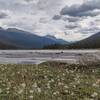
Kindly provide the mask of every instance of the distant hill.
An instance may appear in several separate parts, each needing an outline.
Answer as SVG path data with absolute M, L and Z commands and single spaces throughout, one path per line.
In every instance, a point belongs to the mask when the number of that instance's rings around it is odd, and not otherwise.
M 14 28 L 9 28 L 5 30 L 6 29 L 0 28 L 0 49 L 38 49 L 42 48 L 47 45 L 60 44 L 66 44 L 67 42 L 63 40 L 55 39 L 57 38 L 53 39 L 49 37 L 43 36 L 45 37 L 41 37 L 31 33 L 24 31 Z
M 58 39 L 55 37 L 50 35 L 46 35 L 45 37 L 51 39 L 59 44 L 63 45 L 64 44 L 68 44 L 70 43 L 62 39 Z
M 85 39 L 78 41 L 79 42 L 70 43 L 66 45 L 58 45 L 54 44 L 56 45 L 50 45 L 43 48 L 46 49 L 93 49 L 100 48 L 100 32 L 97 33 Z
M 97 33 L 83 40 L 79 41 L 75 43 L 73 43 L 67 46 L 66 48 L 71 48 L 78 49 L 76 48 L 82 49 L 80 48 L 87 49 L 85 48 L 90 49 L 95 48 L 93 49 L 98 48 L 100 48 L 100 32 Z

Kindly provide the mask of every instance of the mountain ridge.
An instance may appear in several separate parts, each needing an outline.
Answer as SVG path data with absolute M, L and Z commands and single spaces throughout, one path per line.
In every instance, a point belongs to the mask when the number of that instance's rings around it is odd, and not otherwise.
M 14 28 L 12 28 L 4 29 L 0 27 L 0 44 L 2 44 L 2 48 L 1 46 L 0 49 L 3 49 L 3 45 L 4 43 L 5 47 L 14 47 L 10 49 L 12 49 L 17 47 L 19 49 L 39 49 L 47 45 L 57 44 L 61 44 L 66 43 L 64 44 L 68 43 L 63 40 L 61 41 L 57 41 L 59 40 L 55 38 L 54 40 L 50 38 L 45 37 L 45 36 L 43 37 L 33 34 L 32 33 L 21 30 Z
M 99 48 L 100 48 L 100 32 L 97 32 L 97 33 L 85 39 L 79 41 L 71 44 L 71 45 L 68 46 L 68 48 L 76 48 L 83 49 L 81 48 L 86 49 Z
M 73 42 L 75 43 L 71 42 L 73 43 L 70 42 L 69 44 L 65 45 L 52 45 L 44 47 L 44 49 L 95 49 L 100 48 L 100 32 L 97 33 L 89 37 L 79 41 Z

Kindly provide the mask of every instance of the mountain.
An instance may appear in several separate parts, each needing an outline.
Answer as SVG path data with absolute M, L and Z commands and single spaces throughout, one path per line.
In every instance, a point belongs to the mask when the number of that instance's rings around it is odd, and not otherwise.
M 83 40 L 79 41 L 75 43 L 73 43 L 67 46 L 66 48 L 72 48 L 77 49 L 77 48 L 81 49 L 84 48 L 82 49 L 88 48 L 89 49 L 96 48 L 100 48 L 100 32 L 97 33 Z
M 65 44 L 69 44 L 70 43 L 62 39 L 58 39 L 54 36 L 50 35 L 46 35 L 45 37 L 51 39 L 59 44 L 63 44 L 61 45 Z
M 59 44 L 68 43 L 65 41 L 66 42 L 62 41 L 64 40 L 60 41 L 59 40 L 55 38 L 56 39 L 51 39 L 51 38 L 44 36 L 46 37 L 41 37 L 36 35 L 29 32 L 24 31 L 14 28 L 9 28 L 5 30 L 6 29 L 0 28 L 0 49 L 37 49 L 42 48 L 47 45 Z
M 100 32 L 97 33 L 85 39 L 75 42 L 70 43 L 66 45 L 65 44 L 61 45 L 55 45 L 47 46 L 43 49 L 93 49 L 100 48 Z

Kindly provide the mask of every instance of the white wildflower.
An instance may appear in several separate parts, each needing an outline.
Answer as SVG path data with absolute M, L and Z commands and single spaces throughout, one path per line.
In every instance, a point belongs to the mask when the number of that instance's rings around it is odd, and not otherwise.
M 96 82 L 96 84 L 100 84 L 100 80 L 99 78 Z
M 27 86 L 25 85 L 27 84 L 23 83 L 20 85 L 24 88 Z
M 54 82 L 54 79 L 51 79 L 51 82 Z
M 76 88 L 76 85 L 73 85 L 74 88 Z
M 33 93 L 35 91 L 31 90 L 30 89 L 30 93 Z
M 0 93 L 2 93 L 2 89 L 0 87 Z
M 19 70 L 17 73 L 20 74 Z
M 99 94 L 95 92 L 90 96 L 95 97 Z
M 73 97 L 74 93 L 74 92 L 72 92 L 71 94 Z
M 11 93 L 9 92 L 11 91 L 7 91 L 7 94 Z
M 58 79 L 59 82 L 62 80 Z
M 74 71 L 72 70 L 69 72 L 74 73 Z
M 59 87 L 60 86 L 64 84 L 61 82 L 58 83 Z
M 37 88 L 38 87 L 36 82 L 32 85 L 34 87 L 32 88 Z
M 91 86 L 95 87 L 99 87 L 98 84 L 95 83 Z
M 65 73 L 63 73 L 63 76 L 65 76 Z
M 69 88 L 66 84 L 64 87 L 64 88 L 68 89 Z
M 31 95 L 28 97 L 31 99 L 33 99 L 33 96 Z
M 6 90 L 9 90 L 11 88 L 7 87 Z
M 41 88 L 37 88 L 38 93 L 41 93 Z
M 55 95 L 59 94 L 59 91 L 57 91 L 52 94 Z
M 68 69 L 66 69 L 66 73 L 69 73 Z
M 50 84 L 48 82 L 47 87 L 49 90 L 50 88 Z
M 18 92 L 18 94 L 22 94 L 23 93 L 23 89 L 20 89 Z
M 66 90 L 63 92 L 67 93 L 70 91 Z
M 80 84 L 80 81 L 78 79 L 77 84 Z
M 44 78 L 47 79 L 48 78 L 45 74 Z

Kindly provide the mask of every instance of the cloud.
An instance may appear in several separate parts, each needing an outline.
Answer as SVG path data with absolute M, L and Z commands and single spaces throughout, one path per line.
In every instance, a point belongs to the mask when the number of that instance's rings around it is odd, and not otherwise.
M 84 12 L 79 14 L 80 18 L 82 16 L 92 16 L 90 17 L 96 16 L 100 14 L 100 10 L 94 9 L 96 10 L 88 11 Z
M 82 20 L 78 17 L 67 16 L 64 16 L 63 15 L 62 20 L 72 22 L 76 22 L 80 20 Z
M 8 15 L 6 13 L 2 12 L 0 12 L 0 19 L 3 19 L 7 17 Z
M 61 18 L 61 16 L 59 15 L 55 15 L 55 17 L 54 15 L 52 19 L 55 20 L 60 20 Z
M 5 28 L 12 27 L 28 31 L 34 34 L 43 36 L 48 34 L 56 36 L 57 38 L 61 38 L 69 41 L 69 40 L 73 41 L 78 40 L 97 32 L 100 28 L 100 8 L 99 3 L 100 5 L 100 0 L 59 0 L 0 0 L 0 26 L 1 26 Z M 61 15 L 60 13 L 61 11 Z
M 77 16 L 81 16 L 79 17 L 84 16 L 95 16 L 99 14 L 100 14 L 100 0 L 94 0 L 96 1 L 93 0 L 92 1 L 88 1 L 83 3 L 83 4 L 80 5 L 76 4 L 69 7 L 70 6 L 66 6 L 61 10 L 60 14 L 63 15 L 64 15 L 75 16 L 73 17 Z M 98 12 L 98 10 L 99 10 L 99 11 Z
M 90 28 L 92 27 L 87 28 L 83 29 L 85 28 L 78 30 L 83 34 L 87 34 L 88 33 L 89 34 L 90 32 L 90 35 L 94 34 L 98 31 L 100 31 L 100 28 L 99 28 L 95 26 L 95 27 Z
M 80 27 L 78 23 L 76 22 L 72 23 L 74 22 L 69 22 L 71 23 L 67 23 L 65 26 L 66 29 L 72 30 L 76 28 L 79 28 Z

